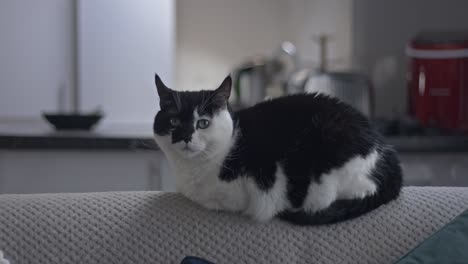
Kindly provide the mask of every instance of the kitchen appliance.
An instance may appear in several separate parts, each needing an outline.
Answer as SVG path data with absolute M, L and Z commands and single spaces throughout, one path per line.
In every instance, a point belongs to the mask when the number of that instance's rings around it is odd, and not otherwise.
M 297 63 L 296 48 L 291 42 L 283 42 L 278 50 L 271 56 L 259 56 L 251 58 L 236 68 L 233 73 L 234 79 L 234 93 L 232 97 L 231 103 L 234 107 L 241 108 L 248 107 L 253 105 L 268 98 L 272 98 L 284 95 L 286 93 L 285 86 L 292 73 L 296 71 Z
M 374 102 L 372 85 L 369 79 L 365 75 L 354 72 L 332 72 L 328 71 L 327 44 L 330 39 L 330 37 L 326 35 L 321 35 L 315 39 L 318 42 L 320 50 L 320 62 L 317 73 L 308 73 L 304 88 L 305 92 L 312 93 L 319 93 L 328 95 L 332 97 L 336 97 L 352 106 L 368 117 L 372 117 L 373 113 L 373 102 Z
M 460 32 L 423 32 L 415 36 L 407 46 L 406 53 L 409 58 L 409 64 L 407 76 L 408 85 L 409 113 L 421 122 L 424 126 L 433 127 L 450 131 L 463 131 L 468 132 L 468 31 L 462 31 Z
M 234 84 L 234 96 L 231 96 L 231 105 L 239 108 L 251 106 L 265 98 L 266 94 L 266 85 L 270 82 L 271 76 L 270 72 L 271 68 L 266 58 L 262 57 L 257 57 L 244 63 L 235 69 L 233 73 L 234 79 L 233 86 Z
M 315 92 L 335 97 L 351 105 L 362 113 L 368 117 L 372 117 L 373 113 L 373 90 L 370 82 L 366 76 L 362 74 L 350 72 L 321 72 L 323 73 L 312 74 L 308 79 L 305 85 L 305 91 L 309 93 Z

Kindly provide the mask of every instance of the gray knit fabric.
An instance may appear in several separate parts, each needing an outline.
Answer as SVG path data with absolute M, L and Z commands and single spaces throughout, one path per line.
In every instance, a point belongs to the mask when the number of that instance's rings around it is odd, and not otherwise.
M 207 211 L 177 194 L 156 192 L 140 192 L 22 195 L 0 195 L 0 249 L 12 264 L 41 263 L 179 263 L 184 256 L 191 255 L 203 257 L 217 263 L 392 263 L 468 207 L 468 188 L 420 187 L 406 187 L 398 200 L 355 220 L 329 226 L 311 227 L 298 227 L 276 220 L 266 224 L 255 223 L 244 217 L 232 214 Z

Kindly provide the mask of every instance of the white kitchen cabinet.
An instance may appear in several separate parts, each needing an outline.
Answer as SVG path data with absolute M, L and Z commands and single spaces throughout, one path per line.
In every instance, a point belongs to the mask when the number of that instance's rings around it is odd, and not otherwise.
M 33 118 L 38 119 L 42 111 L 55 111 L 58 107 L 58 92 L 60 88 L 70 88 L 73 84 L 73 45 L 72 26 L 73 8 L 72 1 L 66 0 L 20 0 L 6 1 L 2 0 L 0 6 L 0 119 Z
M 127 151 L 59 151 L 55 150 L 49 151 L 0 151 L 0 193 L 39 193 L 62 192 L 94 192 L 111 191 L 162 190 L 168 181 L 162 177 L 161 170 L 165 170 L 162 165 L 163 159 L 162 153 L 158 151 L 139 152 Z
M 158 73 L 168 85 L 172 85 L 174 63 L 175 35 L 175 0 L 79 0 L 77 4 L 78 68 L 77 78 L 81 93 L 81 106 L 84 111 L 90 111 L 100 107 L 106 115 L 102 123 L 123 124 L 150 124 L 159 108 L 159 101 L 154 82 L 154 74 Z
M 172 84 L 174 63 L 175 35 L 175 0 L 14 0 L 12 1 L 0 1 L 0 122 L 21 120 L 35 122 L 41 119 L 42 111 L 71 110 L 71 97 L 73 88 L 78 87 L 80 91 L 78 98 L 81 110 L 87 112 L 100 107 L 106 116 L 101 123 L 116 125 L 150 124 L 159 106 L 154 81 L 154 73 L 158 72 L 168 85 Z

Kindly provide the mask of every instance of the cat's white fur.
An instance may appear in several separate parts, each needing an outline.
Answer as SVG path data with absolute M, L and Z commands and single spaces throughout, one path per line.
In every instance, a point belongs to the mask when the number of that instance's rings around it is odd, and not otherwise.
M 324 175 L 322 175 L 320 183 L 312 183 L 309 187 L 307 196 L 304 203 L 304 210 L 311 212 L 315 212 L 329 207 L 331 203 L 338 199 L 344 199 L 363 198 L 369 195 L 374 194 L 377 190 L 377 186 L 368 176 L 371 171 L 374 167 L 379 156 L 375 150 L 365 157 L 357 156 L 345 163 L 342 167 L 335 169 Z
M 177 190 L 190 199 L 209 209 L 242 212 L 259 221 L 265 221 L 270 219 L 280 212 L 286 209 L 291 209 L 287 197 L 287 179 L 281 166 L 277 163 L 276 180 L 272 188 L 267 191 L 259 189 L 253 179 L 244 175 L 230 182 L 222 181 L 218 177 L 224 160 L 235 142 L 236 136 L 230 114 L 227 110 L 221 110 L 211 118 L 209 127 L 205 129 L 196 129 L 192 137 L 192 141 L 188 143 L 182 142 L 172 144 L 170 135 L 163 136 L 155 135 L 155 140 L 166 155 L 172 168 L 175 170 Z M 315 212 L 327 208 L 334 201 L 338 199 L 361 198 L 373 194 L 377 191 L 377 186 L 368 176 L 379 158 L 377 151 L 373 151 L 365 157 L 357 156 L 351 159 L 341 167 L 330 171 L 327 175 L 322 175 L 321 183 L 311 183 L 303 208 L 309 212 Z M 194 116 L 194 127 L 199 119 L 209 117 L 199 117 L 196 110 Z

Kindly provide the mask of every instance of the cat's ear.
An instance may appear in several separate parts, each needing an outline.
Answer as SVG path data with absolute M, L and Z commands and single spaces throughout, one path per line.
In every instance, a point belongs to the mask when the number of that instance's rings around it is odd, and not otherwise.
M 215 103 L 220 106 L 224 106 L 227 105 L 231 92 L 232 83 L 232 79 L 230 75 L 228 75 L 221 84 L 214 92 L 215 94 L 213 98 L 213 103 Z
M 172 103 L 173 99 L 172 90 L 165 85 L 162 81 L 158 74 L 155 74 L 155 82 L 157 90 L 160 100 L 160 108 L 162 109 L 168 106 Z
M 171 96 L 171 92 L 169 88 L 163 83 L 161 79 L 158 75 L 159 74 L 155 74 L 155 82 L 158 94 L 160 98 L 165 98 L 163 97 Z

